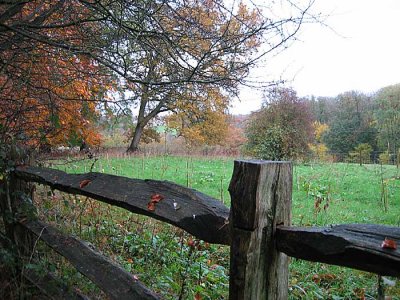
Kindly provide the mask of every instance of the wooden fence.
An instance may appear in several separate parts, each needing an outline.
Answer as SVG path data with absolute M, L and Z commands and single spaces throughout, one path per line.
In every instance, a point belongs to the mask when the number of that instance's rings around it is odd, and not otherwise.
M 18 251 L 29 255 L 34 241 L 39 238 L 74 265 L 78 271 L 90 279 L 112 299 L 160 299 L 158 295 L 147 288 L 134 276 L 100 253 L 92 246 L 74 237 L 65 235 L 55 228 L 30 216 L 26 209 L 26 194 L 30 193 L 28 182 L 37 182 L 67 193 L 82 195 L 172 224 L 207 242 L 230 245 L 230 270 L 229 299 L 286 299 L 288 295 L 288 270 L 289 256 L 311 261 L 328 263 L 373 272 L 378 274 L 400 277 L 400 248 L 382 247 L 383 240 L 389 239 L 400 245 L 400 227 L 361 224 L 341 225 L 321 228 L 307 227 L 291 227 L 292 167 L 290 162 L 235 161 L 233 174 L 229 188 L 231 196 L 231 210 L 215 199 L 194 190 L 166 181 L 133 179 L 100 173 L 70 174 L 53 169 L 25 166 L 17 167 L 11 174 L 10 179 L 2 181 L 1 208 L 5 225 L 7 239 L 1 238 L 0 243 L 5 244 L 10 240 Z M 23 274 L 53 299 L 85 299 L 83 295 L 58 288 L 50 274 L 42 276 L 30 271 Z

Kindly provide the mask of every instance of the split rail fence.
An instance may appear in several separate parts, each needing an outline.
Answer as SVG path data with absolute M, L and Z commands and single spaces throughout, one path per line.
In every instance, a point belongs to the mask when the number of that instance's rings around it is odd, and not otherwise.
M 230 246 L 229 299 L 288 299 L 288 271 L 289 257 L 343 266 L 400 278 L 400 249 L 382 248 L 382 243 L 386 238 L 400 244 L 400 228 L 380 225 L 357 224 L 341 225 L 320 228 L 291 226 L 292 168 L 291 162 L 235 161 L 233 174 L 229 188 L 231 199 L 231 210 L 217 200 L 195 190 L 165 181 L 135 179 L 99 173 L 69 174 L 59 170 L 38 167 L 20 166 L 13 171 L 9 181 L 2 181 L 1 207 L 7 231 L 0 240 L 4 244 L 11 240 L 13 245 L 7 245 L 29 254 L 34 240 L 39 238 L 70 262 L 81 273 L 92 281 L 112 299 L 161 299 L 158 295 L 143 285 L 137 278 L 84 242 L 72 236 L 67 236 L 52 226 L 21 212 L 26 194 L 30 192 L 28 182 L 37 182 L 66 193 L 82 195 L 123 208 L 133 213 L 144 215 L 172 224 L 207 242 Z M 23 274 L 50 297 L 56 299 L 85 299 L 83 295 L 56 286 L 50 273 L 40 276 L 32 271 Z M 148 210 L 149 199 L 159 193 L 164 199 L 156 204 L 154 209 Z

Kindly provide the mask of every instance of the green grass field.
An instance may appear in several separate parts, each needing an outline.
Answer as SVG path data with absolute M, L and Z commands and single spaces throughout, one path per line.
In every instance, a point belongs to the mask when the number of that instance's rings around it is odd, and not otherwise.
M 41 207 L 42 216 L 63 226 L 66 231 L 74 233 L 95 244 L 127 269 L 138 276 L 145 284 L 158 292 L 168 299 L 194 299 L 196 295 L 202 299 L 226 299 L 228 290 L 229 247 L 207 244 L 200 241 L 198 246 L 193 247 L 192 237 L 178 229 L 148 218 L 131 214 L 123 210 L 80 197 L 55 193 L 49 198 L 43 190 L 43 200 Z M 346 223 L 373 223 L 400 226 L 400 183 L 399 170 L 394 166 L 343 164 L 309 164 L 294 166 L 293 171 L 292 224 L 296 226 L 321 226 Z M 233 168 L 232 158 L 182 157 L 167 156 L 161 157 L 122 156 L 101 158 L 93 164 L 93 160 L 78 161 L 57 167 L 68 172 L 77 173 L 92 171 L 109 173 L 129 177 L 168 180 L 197 189 L 229 205 L 229 195 L 227 191 Z M 377 275 L 339 267 L 292 259 L 290 267 L 290 299 L 373 299 L 377 297 Z M 400 283 L 390 277 L 391 282 L 386 287 L 386 294 L 394 299 L 400 299 Z M 66 281 L 73 283 L 77 280 L 73 272 L 60 272 Z M 80 288 L 92 292 L 92 286 L 83 284 Z M 48 264 L 55 264 L 49 260 Z

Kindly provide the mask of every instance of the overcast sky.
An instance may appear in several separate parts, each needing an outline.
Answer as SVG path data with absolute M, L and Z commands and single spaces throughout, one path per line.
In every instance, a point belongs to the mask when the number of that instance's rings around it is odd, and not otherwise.
M 268 74 L 274 78 L 278 79 L 282 77 L 290 81 L 290 85 L 298 92 L 299 96 L 313 95 L 318 96 L 335 96 L 345 91 L 356 90 L 367 93 L 373 92 L 384 86 L 400 83 L 400 0 L 317 0 L 314 10 L 331 16 L 325 21 L 333 30 L 317 24 L 308 24 L 304 26 L 296 42 L 287 50 L 272 60 L 267 70 L 257 71 L 257 74 Z M 261 107 L 261 94 L 244 88 L 241 95 L 242 103 L 235 102 L 231 112 L 235 114 L 251 112 Z

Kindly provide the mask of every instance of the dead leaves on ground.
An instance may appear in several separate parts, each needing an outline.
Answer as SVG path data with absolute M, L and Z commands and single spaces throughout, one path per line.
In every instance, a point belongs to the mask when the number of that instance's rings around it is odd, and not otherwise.
M 334 274 L 314 274 L 312 278 L 313 281 L 317 284 L 330 282 L 335 280 L 336 279 L 336 275 Z

